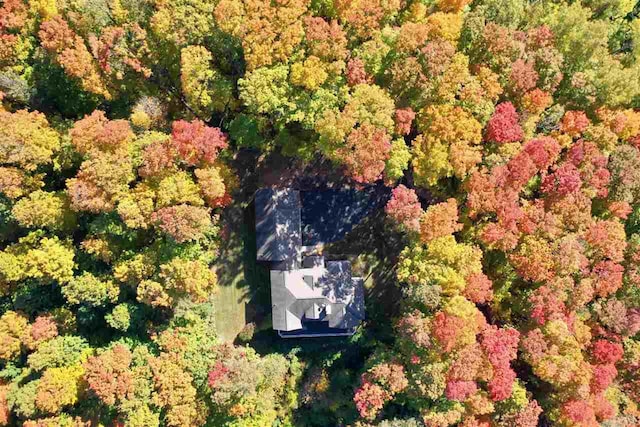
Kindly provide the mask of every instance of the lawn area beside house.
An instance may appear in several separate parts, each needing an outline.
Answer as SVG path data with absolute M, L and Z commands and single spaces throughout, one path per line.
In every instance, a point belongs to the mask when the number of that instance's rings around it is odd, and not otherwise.
M 269 310 L 269 282 L 268 271 L 257 264 L 256 257 L 255 230 L 255 215 L 252 201 L 257 187 L 255 170 L 251 165 L 255 164 L 254 152 L 243 152 L 234 159 L 235 170 L 243 172 L 239 177 L 239 187 L 234 196 L 234 202 L 224 210 L 221 216 L 221 244 L 219 257 L 215 264 L 218 280 L 218 292 L 211 298 L 214 305 L 216 331 L 220 340 L 226 342 L 232 342 L 247 323 L 264 318 L 265 310 Z
M 225 223 L 224 233 L 220 255 L 216 263 L 218 278 L 218 289 L 213 298 L 215 313 L 215 322 L 217 333 L 221 341 L 230 342 L 234 340 L 237 335 L 246 323 L 246 307 L 249 300 L 249 287 L 244 274 L 246 260 L 243 258 L 245 249 L 244 235 L 248 234 L 242 223 L 236 224 L 230 221 Z M 229 212 L 225 212 L 224 220 L 231 219 L 233 214 L 241 211 L 240 207 L 234 206 L 229 208 Z
M 229 207 L 223 215 L 223 229 L 220 255 L 216 263 L 218 278 L 218 291 L 213 297 L 216 327 L 219 338 L 226 342 L 232 342 L 247 323 L 254 322 L 259 325 L 268 320 L 270 315 L 270 294 L 269 273 L 267 269 L 256 262 L 255 228 L 254 227 L 255 217 L 253 205 L 249 200 Z

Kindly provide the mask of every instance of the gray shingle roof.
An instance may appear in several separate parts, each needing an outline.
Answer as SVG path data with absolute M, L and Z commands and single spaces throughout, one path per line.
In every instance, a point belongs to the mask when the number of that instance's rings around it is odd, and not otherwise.
M 364 283 L 362 279 L 352 276 L 350 261 L 325 261 L 323 256 L 311 256 L 304 258 L 300 269 L 298 251 L 302 250 L 301 227 L 301 203 L 300 194 L 297 190 L 260 189 L 255 196 L 257 257 L 258 261 L 271 261 L 273 269 L 270 273 L 271 287 L 273 329 L 287 333 L 287 336 L 316 336 L 338 334 L 351 334 L 364 318 Z
M 297 190 L 287 189 L 261 189 L 256 192 L 255 202 L 256 216 L 256 228 L 257 260 L 262 261 L 283 261 L 295 259 L 297 255 L 297 248 L 302 245 L 301 232 L 301 214 L 300 195 Z
M 364 319 L 364 288 L 362 279 L 351 275 L 351 264 L 347 261 L 329 261 L 326 267 L 317 265 L 315 267 L 281 271 L 271 270 L 272 321 L 274 329 L 282 331 L 291 331 L 303 329 L 306 322 L 323 321 L 328 323 L 328 328 L 343 329 L 353 329 Z

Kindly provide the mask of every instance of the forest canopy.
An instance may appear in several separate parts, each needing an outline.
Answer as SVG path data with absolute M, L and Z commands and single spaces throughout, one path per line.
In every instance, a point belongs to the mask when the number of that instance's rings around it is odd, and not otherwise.
M 285 426 L 576 427 L 640 425 L 640 4 L 633 0 L 199 0 L 0 0 L 0 426 Z M 324 161 L 351 187 L 387 186 L 390 197 L 384 209 L 384 230 L 403 244 L 391 257 L 394 277 L 383 285 L 398 291 L 397 309 L 370 318 L 353 340 L 343 340 L 363 359 L 338 368 L 346 351 L 306 360 L 294 352 L 252 344 L 250 326 L 244 345 L 218 336 L 213 297 L 221 286 L 221 246 L 229 239 L 224 214 L 248 188 L 235 160 L 249 152 L 256 163 L 277 154 L 300 166 Z M 366 304 L 378 305 L 372 292 Z

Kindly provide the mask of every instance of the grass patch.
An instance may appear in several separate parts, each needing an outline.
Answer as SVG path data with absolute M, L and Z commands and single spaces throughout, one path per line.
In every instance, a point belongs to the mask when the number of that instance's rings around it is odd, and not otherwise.
M 247 323 L 259 320 L 265 316 L 265 307 L 270 309 L 270 304 L 264 299 L 269 297 L 269 279 L 267 270 L 256 263 L 255 232 L 253 226 L 254 218 L 253 205 L 240 204 L 227 208 L 222 219 L 224 227 L 221 250 L 216 265 L 219 285 L 217 293 L 213 296 L 216 330 L 220 339 L 225 342 L 232 342 Z

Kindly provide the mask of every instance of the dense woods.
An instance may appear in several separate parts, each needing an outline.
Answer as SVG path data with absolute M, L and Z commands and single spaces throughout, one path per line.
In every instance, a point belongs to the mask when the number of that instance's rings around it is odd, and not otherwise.
M 640 425 L 640 21 L 640 5 L 631 0 L 145 0 L 0 0 L 0 426 L 351 426 L 576 427 Z M 236 160 L 244 152 L 261 160 L 277 154 L 300 166 L 324 160 L 355 189 L 381 182 L 392 192 L 384 211 L 386 228 L 404 247 L 394 256 L 394 279 L 382 284 L 398 291 L 397 309 L 372 314 L 356 336 L 305 360 L 306 340 L 286 349 L 252 342 L 253 329 L 233 345 L 218 337 L 212 297 L 219 287 L 220 247 L 228 237 L 223 215 L 244 188 Z M 366 304 L 380 307 L 372 294 Z

